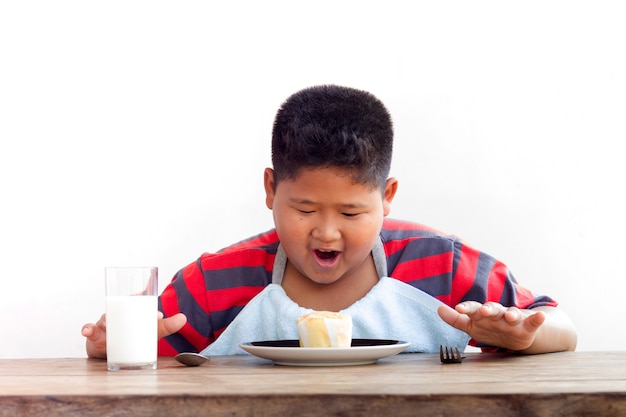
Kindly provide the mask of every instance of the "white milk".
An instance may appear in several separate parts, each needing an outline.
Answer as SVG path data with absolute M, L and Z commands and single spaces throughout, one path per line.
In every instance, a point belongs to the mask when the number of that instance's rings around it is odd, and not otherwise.
M 156 369 L 158 335 L 157 326 L 158 313 L 157 296 L 143 296 L 106 296 L 107 360 L 109 369 L 138 368 Z

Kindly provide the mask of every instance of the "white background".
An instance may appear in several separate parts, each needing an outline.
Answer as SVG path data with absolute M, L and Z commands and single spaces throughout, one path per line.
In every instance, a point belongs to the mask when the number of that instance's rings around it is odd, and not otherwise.
M 270 164 L 270 133 L 275 110 L 287 96 L 301 88 L 320 83 L 337 83 L 371 91 L 386 103 L 394 118 L 396 141 L 392 174 L 400 179 L 400 188 L 391 216 L 418 221 L 459 236 L 508 264 L 520 282 L 536 292 L 554 296 L 579 328 L 579 350 L 622 349 L 626 335 L 620 328 L 623 314 L 625 221 L 623 143 L 626 136 L 626 8 L 621 1 L 318 1 L 314 2 L 268 1 L 137 2 L 133 1 L 26 1 L 0 2 L 0 357 L 84 357 L 81 325 L 97 319 L 104 310 L 103 266 L 152 265 L 159 266 L 162 289 L 177 270 L 201 255 L 272 227 L 271 214 L 264 206 L 261 171 Z

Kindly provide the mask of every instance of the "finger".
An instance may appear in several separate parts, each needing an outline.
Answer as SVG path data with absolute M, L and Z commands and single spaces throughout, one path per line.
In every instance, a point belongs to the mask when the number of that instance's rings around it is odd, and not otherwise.
M 455 306 L 455 310 L 460 313 L 463 314 L 472 315 L 476 315 L 479 311 L 482 306 L 482 304 L 474 301 L 465 301 L 461 303 L 460 303 Z
M 86 324 L 82 327 L 81 332 L 82 336 L 89 338 L 89 337 L 93 336 L 94 332 L 94 329 L 95 325 L 90 323 L 88 324 Z
M 525 323 L 527 330 L 531 331 L 535 331 L 545 322 L 546 318 L 546 317 L 545 313 L 541 311 L 537 311 L 528 317 L 525 321 Z
M 102 314 L 102 315 L 96 323 L 96 325 L 95 326 L 102 329 L 106 329 L 106 314 Z
M 440 317 L 448 324 L 464 332 L 467 332 L 470 320 L 469 317 L 445 305 L 439 306 L 437 311 Z
M 106 331 L 106 328 L 97 324 L 88 323 L 83 326 L 81 330 L 81 334 L 88 339 L 92 340 L 96 340 L 100 338 L 102 334 Z
M 523 316 L 521 311 L 518 308 L 514 307 L 508 307 L 505 312 L 504 317 L 507 323 L 511 324 L 515 324 L 523 320 Z
M 480 308 L 480 312 L 483 317 L 492 319 L 493 320 L 501 320 L 505 315 L 507 311 L 507 308 L 503 307 L 501 304 L 493 302 L 487 302 Z
M 186 324 L 187 320 L 186 316 L 182 313 L 177 313 L 171 317 L 159 320 L 159 328 L 158 332 L 159 334 L 159 338 L 165 337 L 177 332 Z

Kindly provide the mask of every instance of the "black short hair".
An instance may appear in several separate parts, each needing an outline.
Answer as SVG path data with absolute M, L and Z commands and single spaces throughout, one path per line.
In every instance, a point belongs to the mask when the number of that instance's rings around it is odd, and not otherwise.
M 281 180 L 297 178 L 301 169 L 320 167 L 336 167 L 348 169 L 356 182 L 383 188 L 390 170 L 393 142 L 393 130 L 391 116 L 382 102 L 370 93 L 352 88 L 333 85 L 324 85 L 306 88 L 292 95 L 286 100 L 278 111 L 274 123 L 272 135 L 272 160 L 276 185 Z

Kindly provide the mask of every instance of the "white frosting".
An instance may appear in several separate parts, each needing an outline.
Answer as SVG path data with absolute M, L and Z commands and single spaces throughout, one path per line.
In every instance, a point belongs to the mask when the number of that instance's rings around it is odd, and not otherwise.
M 350 315 L 328 312 L 313 312 L 300 317 L 297 321 L 297 328 L 301 346 L 306 347 L 350 347 L 352 338 L 352 319 Z

